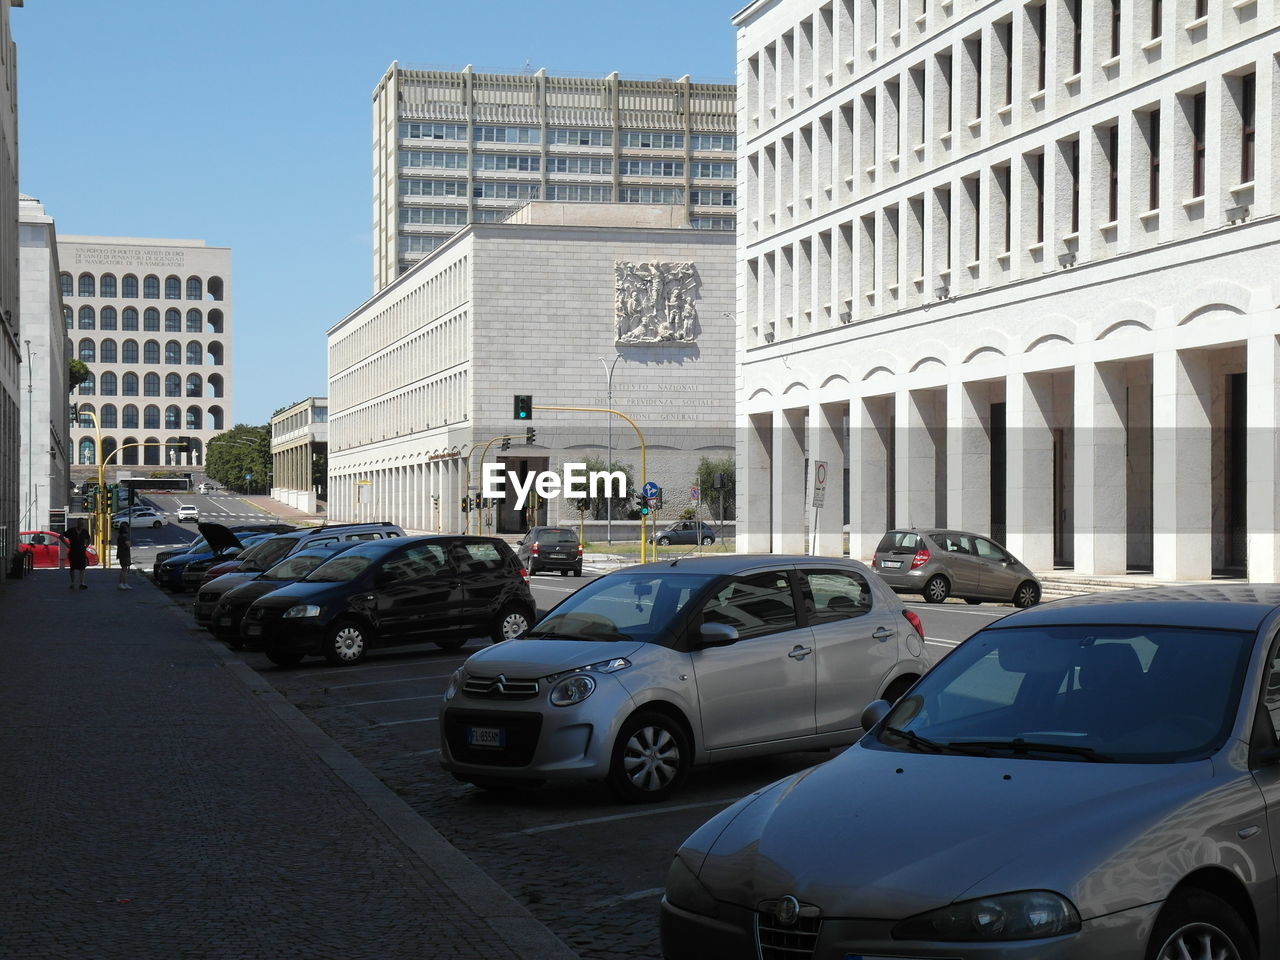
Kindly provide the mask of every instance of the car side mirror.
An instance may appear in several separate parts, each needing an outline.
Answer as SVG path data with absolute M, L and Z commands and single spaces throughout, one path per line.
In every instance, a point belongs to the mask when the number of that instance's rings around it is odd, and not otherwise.
M 739 634 L 736 628 L 728 624 L 712 622 L 702 624 L 699 630 L 699 639 L 701 648 L 725 646 L 736 642 L 739 638 Z
M 860 722 L 863 730 L 868 731 L 886 717 L 892 708 L 892 704 L 882 699 L 877 699 L 866 706 L 861 715 Z

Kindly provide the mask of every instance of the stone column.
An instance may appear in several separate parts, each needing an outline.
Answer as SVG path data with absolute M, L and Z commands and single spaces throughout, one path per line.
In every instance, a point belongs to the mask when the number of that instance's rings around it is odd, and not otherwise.
M 1123 367 L 1118 364 L 1096 364 L 1085 359 L 1075 367 L 1074 415 L 1075 497 L 1074 567 L 1077 574 L 1094 575 L 1125 574 L 1128 560 L 1126 381 Z
M 1168 350 L 1153 355 L 1153 437 L 1152 441 L 1154 576 L 1159 579 L 1182 580 L 1208 580 L 1212 574 L 1212 481 L 1211 392 L 1208 355 L 1204 352 Z
M 814 519 L 813 553 L 822 556 L 844 556 L 843 518 L 844 514 L 844 491 L 843 472 L 846 440 L 844 424 L 848 403 L 841 403 L 813 404 L 809 409 L 810 442 L 813 464 L 824 460 L 826 464 L 824 505 L 811 513 Z M 811 502 L 815 478 L 811 475 L 805 502 Z
M 772 437 L 772 414 L 753 414 L 740 421 L 736 475 L 737 551 L 749 553 L 768 553 L 772 547 Z
M 898 526 L 927 527 L 946 523 L 944 491 L 939 489 L 938 476 L 946 467 L 945 426 L 946 420 L 945 393 L 935 389 L 913 391 L 900 391 L 896 398 L 897 462 L 896 491 L 897 500 L 896 521 Z
M 946 451 L 947 505 L 946 522 L 952 527 L 983 534 L 991 533 L 991 442 L 989 432 L 990 402 L 990 387 L 985 382 L 972 383 L 952 383 L 948 385 L 946 407 L 947 441 Z
M 1052 570 L 1054 556 L 1053 480 L 1052 391 L 1051 375 L 1012 373 L 1006 379 L 1007 469 L 1006 484 L 1007 546 L 1024 564 L 1037 571 Z
M 793 554 L 809 552 L 805 534 L 807 509 L 804 436 L 807 408 L 801 409 L 775 410 L 773 416 L 772 499 L 773 507 L 772 552 Z
M 889 459 L 892 446 L 894 397 L 855 398 L 851 407 L 849 496 L 850 514 L 850 556 L 856 559 L 871 559 L 879 541 L 890 525 Z
M 1280 583 L 1280 506 L 1276 503 L 1280 493 L 1276 480 L 1280 475 L 1280 342 L 1273 334 L 1248 339 L 1247 347 L 1247 502 L 1247 572 L 1251 582 Z

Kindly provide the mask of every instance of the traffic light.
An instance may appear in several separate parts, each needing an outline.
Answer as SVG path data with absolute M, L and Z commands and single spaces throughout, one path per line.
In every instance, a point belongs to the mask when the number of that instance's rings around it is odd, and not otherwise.
M 526 429 L 526 445 L 532 445 L 535 443 L 536 435 L 536 429 L 530 427 Z
M 79 427 L 79 419 L 78 404 L 74 403 L 70 405 L 69 412 L 69 419 L 71 427 Z
M 527 421 L 532 419 L 533 410 L 532 395 L 514 395 L 514 408 L 513 415 L 514 419 Z
M 469 510 L 470 498 L 465 496 L 461 498 L 461 510 L 465 515 Z
M 503 451 L 509 451 L 511 446 L 510 437 L 502 437 L 500 449 Z
M 642 493 L 638 493 L 636 496 L 637 506 L 641 516 L 648 516 L 650 513 L 650 508 L 646 499 Z
M 98 490 L 96 486 L 86 487 L 83 494 L 83 507 L 88 512 L 96 512 L 97 496 Z

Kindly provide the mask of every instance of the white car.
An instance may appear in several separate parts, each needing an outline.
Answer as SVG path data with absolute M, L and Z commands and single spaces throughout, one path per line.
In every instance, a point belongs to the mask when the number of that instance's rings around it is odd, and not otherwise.
M 127 524 L 132 528 L 136 526 L 159 528 L 166 522 L 163 514 L 153 508 L 136 509 L 131 516 L 124 516 L 114 520 L 113 524 L 117 529 Z
M 193 505 L 179 505 L 177 512 L 177 518 L 179 522 L 199 522 L 199 511 L 197 507 Z

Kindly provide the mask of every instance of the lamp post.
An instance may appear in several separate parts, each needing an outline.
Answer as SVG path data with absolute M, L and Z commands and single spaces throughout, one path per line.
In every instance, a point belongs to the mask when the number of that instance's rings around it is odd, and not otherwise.
M 598 358 L 607 372 L 607 407 L 612 409 L 612 381 L 614 369 L 622 354 L 618 354 L 610 364 L 602 357 Z M 608 543 L 612 544 L 611 533 L 612 497 L 606 497 L 606 539 Z M 612 455 L 612 416 L 608 417 L 608 462 L 607 469 L 611 474 L 613 470 Z

